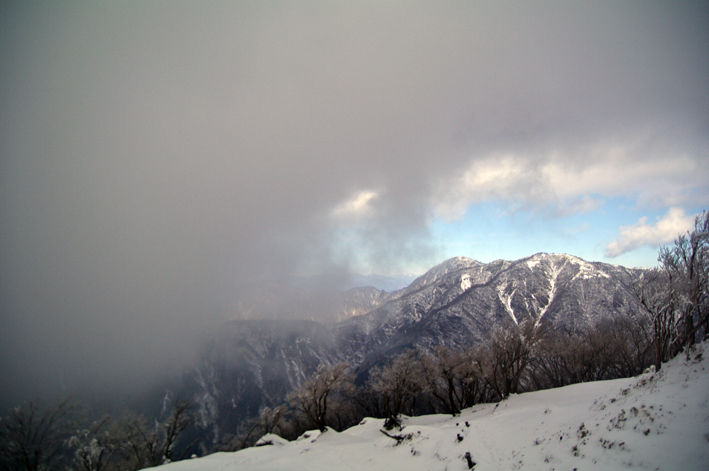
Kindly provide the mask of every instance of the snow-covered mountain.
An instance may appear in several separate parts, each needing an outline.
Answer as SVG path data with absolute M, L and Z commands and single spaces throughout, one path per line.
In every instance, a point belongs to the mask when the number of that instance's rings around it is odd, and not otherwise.
M 694 351 L 688 361 L 683 354 L 665 365 L 660 372 L 649 371 L 638 377 L 578 384 L 556 389 L 514 395 L 499 404 L 481 404 L 462 411 L 461 416 L 437 415 L 406 418 L 401 428 L 384 434 L 383 420 L 367 418 L 358 425 L 340 433 L 333 430 L 307 432 L 293 442 L 288 442 L 275 435 L 264 436 L 256 447 L 230 453 L 218 453 L 205 457 L 171 464 L 158 468 L 165 471 L 248 470 L 330 471 L 334 469 L 380 470 L 385 469 L 474 471 L 569 469 L 691 471 L 706 470 L 709 459 L 709 355 L 703 354 L 704 344 Z
M 332 307 L 340 311 L 328 317 L 345 319 L 335 323 L 324 323 L 302 320 L 240 320 L 225 324 L 208 344 L 197 367 L 182 378 L 181 395 L 195 398 L 200 411 L 203 429 L 212 431 L 212 439 L 219 440 L 223 430 L 234 429 L 240 421 L 256 414 L 260 407 L 281 405 L 288 391 L 296 387 L 322 363 L 329 364 L 347 360 L 364 376 L 369 367 L 413 346 L 429 349 L 441 344 L 456 347 L 470 347 L 486 340 L 494 329 L 524 322 L 570 330 L 584 330 L 600 320 L 631 313 L 638 308 L 631 286 L 639 271 L 601 263 L 590 263 L 569 255 L 538 254 L 515 262 L 499 261 L 486 264 L 464 257 L 453 258 L 434 267 L 403 289 L 389 293 L 370 287 L 356 288 L 340 294 L 343 303 Z
M 348 358 L 357 364 L 372 364 L 379 358 L 412 346 L 427 348 L 440 344 L 458 347 L 470 346 L 485 340 L 493 330 L 507 323 L 533 322 L 573 331 L 582 331 L 602 320 L 634 312 L 639 308 L 631 285 L 641 271 L 602 263 L 590 263 L 569 255 L 538 254 L 514 262 L 500 261 L 484 264 L 465 257 L 452 258 L 432 268 L 406 288 L 382 298 L 382 303 L 368 314 L 345 320 L 337 326 L 338 336 Z

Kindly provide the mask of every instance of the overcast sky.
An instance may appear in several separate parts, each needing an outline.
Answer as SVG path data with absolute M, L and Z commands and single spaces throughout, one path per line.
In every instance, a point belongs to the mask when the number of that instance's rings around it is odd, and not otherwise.
M 539 252 L 568 252 L 586 259 L 633 266 L 654 266 L 658 247 L 689 228 L 693 216 L 709 205 L 709 3 L 680 1 L 486 2 L 289 2 L 21 2 L 0 3 L 0 369 L 6 394 L 25 395 L 79 380 L 108 384 L 105 370 L 144 375 L 182 346 L 185 333 L 237 314 L 255 280 L 277 280 L 292 274 L 328 273 L 334 283 L 346 272 L 391 274 L 420 273 L 446 258 L 460 254 L 483 261 L 520 258 Z

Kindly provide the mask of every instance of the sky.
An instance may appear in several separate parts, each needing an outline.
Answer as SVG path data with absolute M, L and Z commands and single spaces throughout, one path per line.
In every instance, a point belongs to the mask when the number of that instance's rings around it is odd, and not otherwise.
M 402 2 L 392 1 L 22 2 L 0 4 L 0 374 L 15 386 L 5 394 L 22 397 L 71 384 L 101 384 L 108 388 L 152 375 L 185 351 L 191 334 L 223 319 L 258 315 L 259 301 L 269 297 L 269 316 L 301 316 L 280 289 L 294 275 L 325 274 L 322 293 L 339 286 L 349 273 L 417 274 L 450 257 L 461 255 L 485 262 L 517 259 L 539 252 L 569 253 L 588 260 L 631 266 L 655 266 L 658 248 L 691 227 L 693 217 L 709 206 L 709 3 L 680 1 Z

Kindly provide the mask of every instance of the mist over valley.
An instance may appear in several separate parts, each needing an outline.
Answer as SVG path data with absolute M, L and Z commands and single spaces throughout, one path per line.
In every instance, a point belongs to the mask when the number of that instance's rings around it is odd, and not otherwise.
M 0 13 L 0 439 L 13 444 L 0 448 L 0 467 L 37 455 L 25 468 L 136 469 L 199 454 L 252 446 L 256 435 L 275 431 L 292 438 L 307 427 L 344 429 L 368 414 L 394 424 L 402 414 L 457 413 L 481 402 L 500 401 L 513 393 L 635 375 L 652 365 L 656 368 L 700 342 L 707 332 L 704 224 L 709 200 L 709 7 L 705 2 L 650 0 L 579 2 L 256 2 L 38 2 L 2 1 Z M 27 447 L 16 435 L 31 418 L 52 423 L 43 453 L 6 454 Z M 332 386 L 334 403 L 324 412 L 305 400 Z

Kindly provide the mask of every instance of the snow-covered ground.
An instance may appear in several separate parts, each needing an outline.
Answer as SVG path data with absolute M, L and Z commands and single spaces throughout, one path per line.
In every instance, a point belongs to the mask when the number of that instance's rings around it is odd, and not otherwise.
M 438 415 L 405 418 L 403 427 L 387 433 L 403 438 L 400 442 L 383 434 L 383 420 L 367 418 L 358 425 L 340 433 L 330 430 L 323 433 L 312 430 L 291 443 L 271 434 L 261 439 L 274 444 L 228 453 L 219 453 L 162 467 L 165 471 L 248 470 L 288 470 L 319 471 L 372 470 L 469 470 L 466 452 L 470 455 L 475 471 L 504 470 L 611 470 L 624 469 L 659 470 L 709 470 L 709 346 L 705 344 L 694 352 L 690 361 L 683 355 L 666 364 L 659 373 L 648 372 L 635 378 L 579 384 L 557 389 L 515 395 L 499 404 L 482 404 L 466 410 L 460 416 Z

